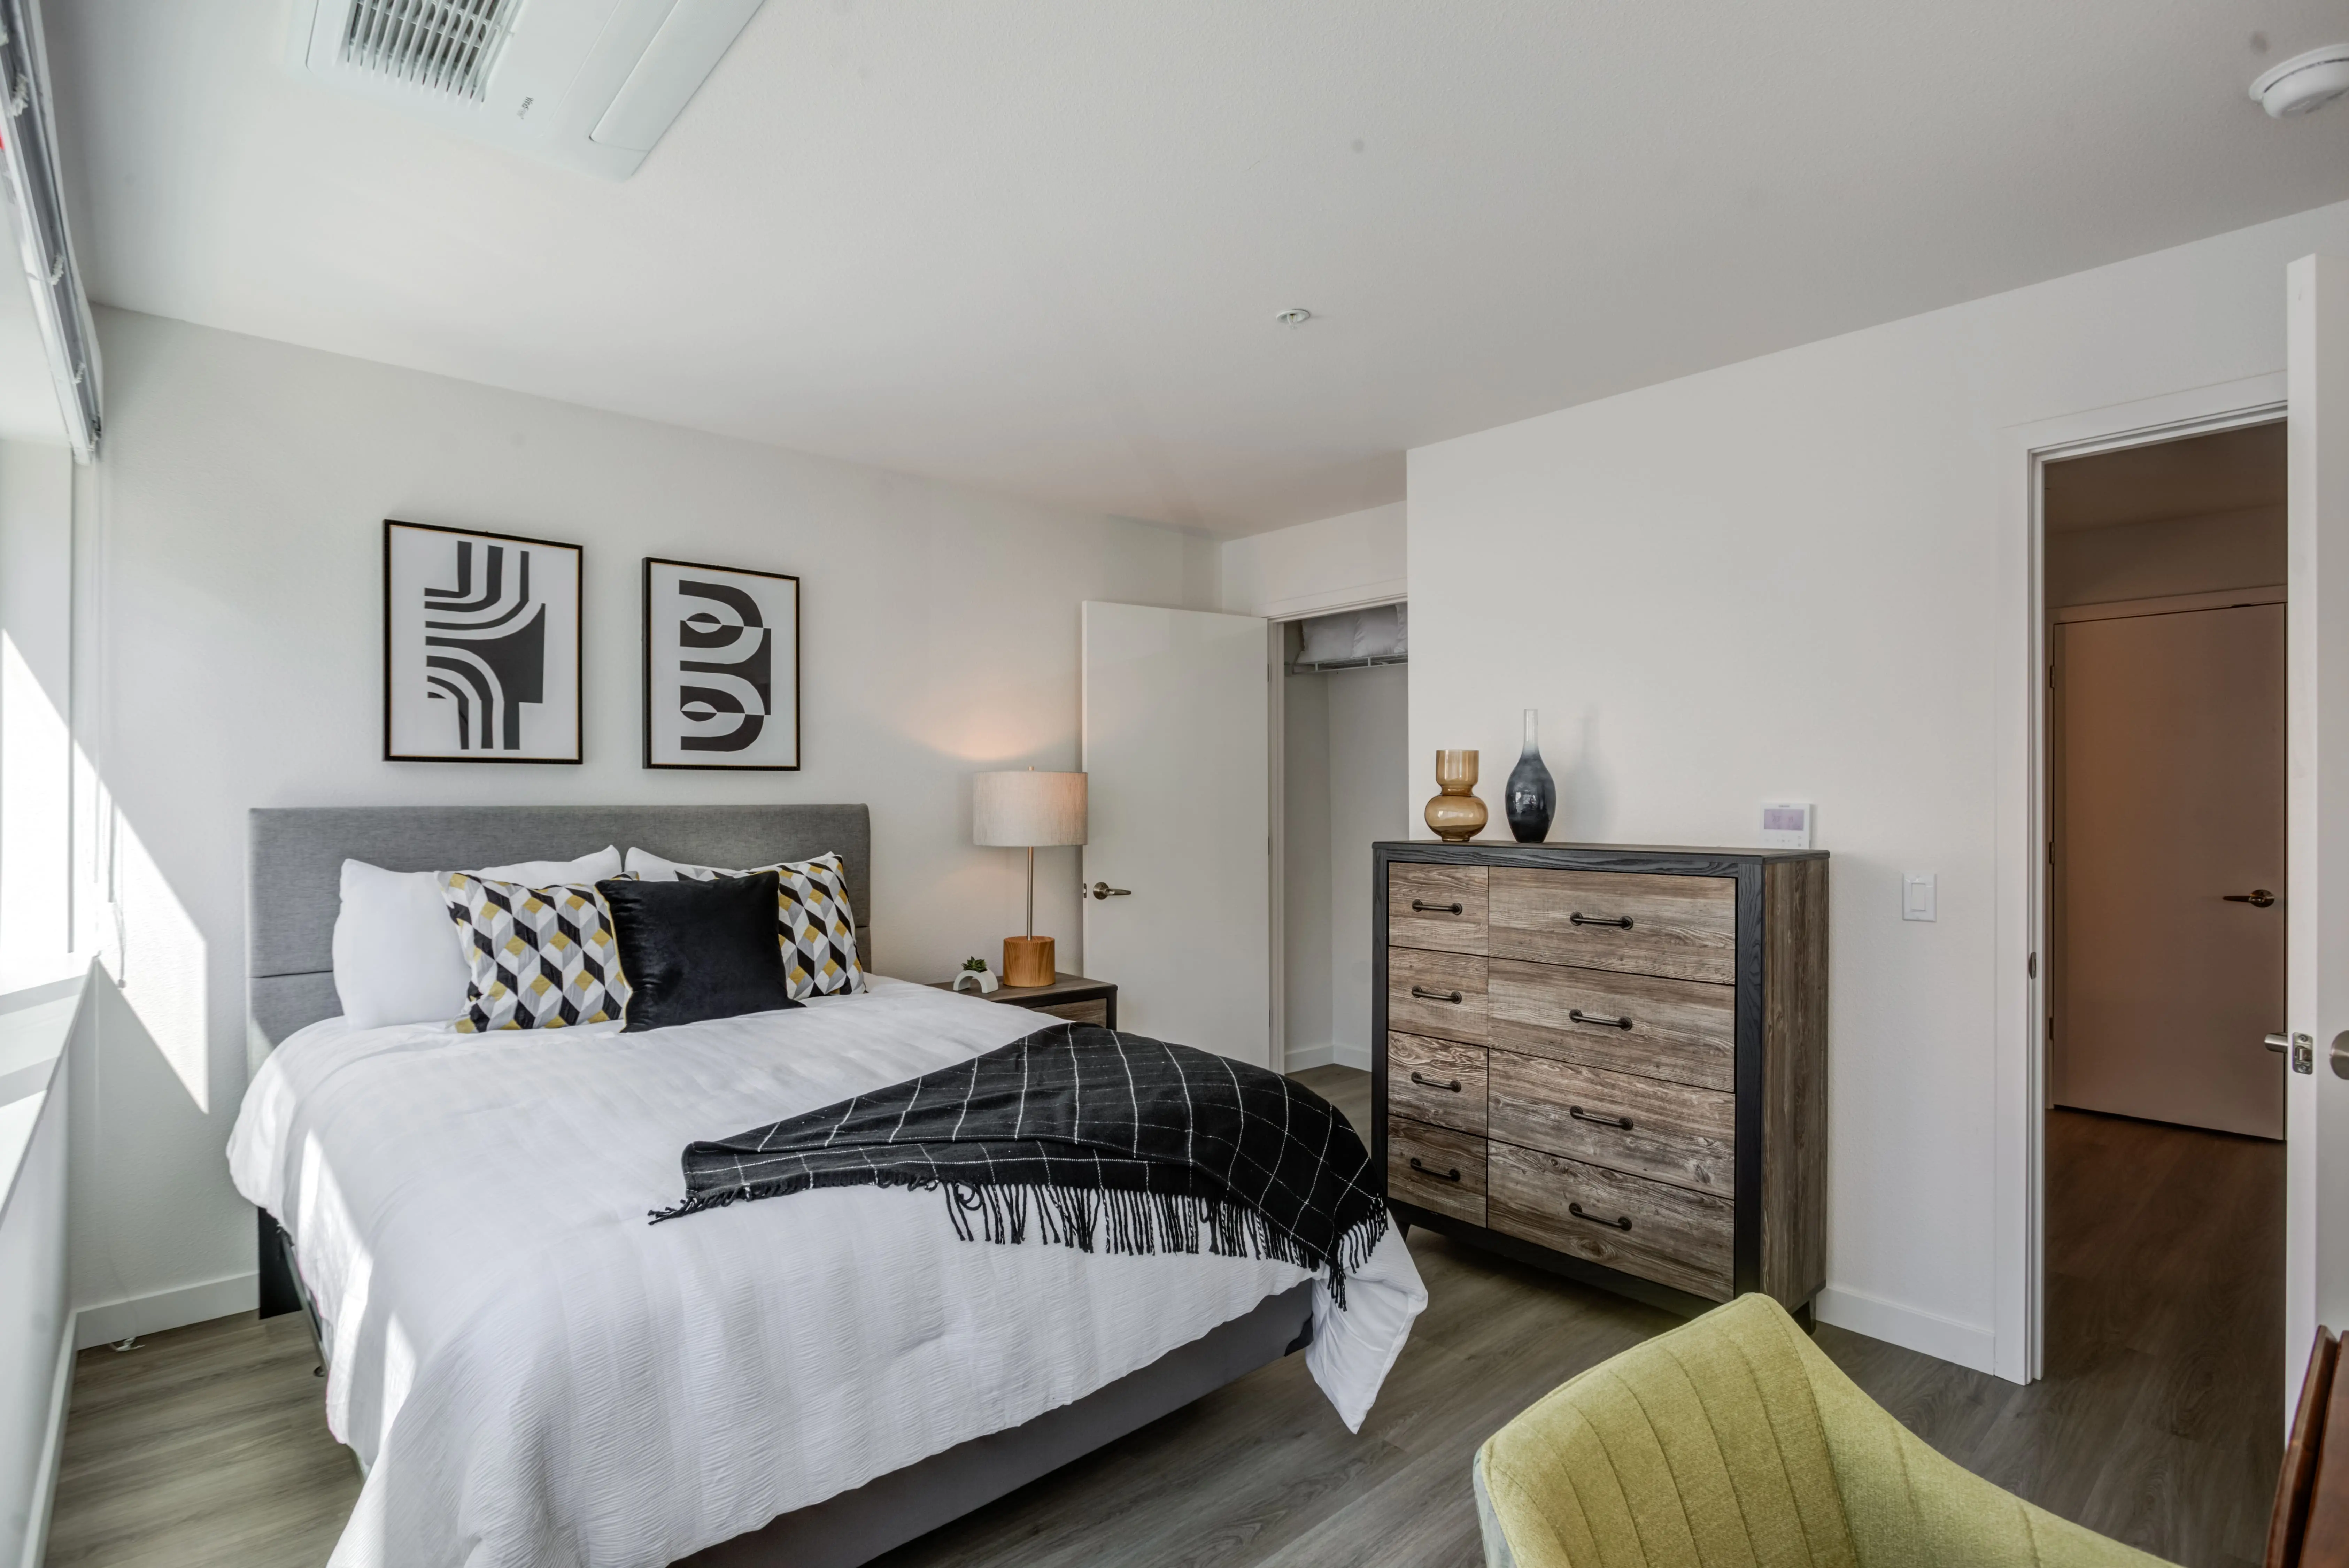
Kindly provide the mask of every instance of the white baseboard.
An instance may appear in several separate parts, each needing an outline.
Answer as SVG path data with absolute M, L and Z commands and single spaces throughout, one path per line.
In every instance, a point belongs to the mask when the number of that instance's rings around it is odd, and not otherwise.
M 1340 1044 L 1322 1044 L 1314 1045 L 1288 1047 L 1285 1054 L 1285 1071 L 1293 1073 L 1324 1065 L 1335 1064 L 1367 1072 L 1371 1068 L 1369 1047 Z
M 76 1348 L 115 1343 L 138 1335 L 160 1332 L 255 1309 L 258 1302 L 258 1272 L 250 1271 L 211 1282 L 81 1309 L 77 1315 L 74 1338 Z
M 1822 1290 L 1813 1304 L 1817 1320 L 1984 1373 L 1995 1372 L 1995 1335 L 1992 1329 L 1964 1323 L 1855 1290 L 1830 1284 Z
M 50 1524 L 56 1483 L 60 1466 L 75 1361 L 75 1347 L 70 1334 L 60 1335 L 39 1464 L 31 1495 L 31 1505 L 20 1568 L 42 1568 L 46 1554 L 47 1533 Z

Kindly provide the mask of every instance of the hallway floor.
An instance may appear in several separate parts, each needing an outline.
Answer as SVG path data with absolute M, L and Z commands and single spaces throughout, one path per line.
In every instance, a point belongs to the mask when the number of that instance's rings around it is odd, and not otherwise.
M 2053 1511 L 2189 1568 L 2258 1564 L 2283 1446 L 2283 1144 L 2074 1110 L 2050 1112 L 2047 1142 L 2047 1344 L 2043 1381 L 2023 1387 L 1823 1326 L 1818 1341 L 1868 1392 L 1942 1453 Z

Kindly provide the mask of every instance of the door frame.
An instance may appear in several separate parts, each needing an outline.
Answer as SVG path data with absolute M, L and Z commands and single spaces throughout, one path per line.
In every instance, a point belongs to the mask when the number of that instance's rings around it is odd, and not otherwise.
M 2046 462 L 2280 421 L 2286 413 L 2285 375 L 2281 371 L 2010 427 L 1999 435 L 2001 478 L 1994 764 L 1997 782 L 1994 976 L 1995 1012 L 1993 1254 L 1993 1369 L 2001 1377 L 2024 1384 L 2043 1376 L 2044 1334 L 2044 1116 L 2047 1100 L 2049 992 L 2041 957 L 2048 951 L 2049 895 L 2046 852 L 2052 816 L 2047 674 L 2052 628 L 2045 606 L 2043 477 Z

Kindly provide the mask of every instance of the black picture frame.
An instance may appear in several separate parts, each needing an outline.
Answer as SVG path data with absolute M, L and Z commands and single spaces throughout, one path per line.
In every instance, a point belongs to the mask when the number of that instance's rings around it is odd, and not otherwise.
M 581 765 L 584 762 L 584 612 L 585 551 L 583 545 L 481 529 L 424 524 L 388 518 L 383 521 L 382 618 L 383 759 L 389 762 L 447 762 L 481 763 Z M 467 743 L 475 730 L 470 711 L 458 719 L 460 745 L 448 751 L 403 749 L 400 741 L 401 702 L 399 657 L 400 607 L 395 602 L 398 539 L 401 533 L 450 535 L 498 546 L 517 545 L 564 554 L 570 557 L 570 580 L 567 607 L 559 597 L 531 596 L 519 603 L 535 602 L 566 609 L 571 625 L 567 646 L 569 698 L 569 754 L 558 751 L 523 754 L 497 754 L 512 748 Z M 543 673 L 544 656 L 566 651 L 558 628 L 539 644 Z M 485 732 L 491 719 L 485 703 L 479 728 Z M 424 607 L 409 606 L 421 629 Z M 505 733 L 515 733 L 519 721 L 507 718 Z M 434 679 L 444 691 L 454 691 L 446 681 Z M 539 705 L 526 698 L 514 701 Z
M 640 714 L 644 768 L 649 769 L 743 772 L 797 772 L 803 766 L 801 672 L 804 601 L 802 582 L 799 575 L 648 556 L 643 558 L 640 585 L 641 708 Z M 660 567 L 789 585 L 792 632 L 788 646 L 790 667 L 790 760 L 745 762 L 679 760 L 660 756 L 656 722 L 657 641 L 655 634 L 656 576 Z M 780 716 L 771 697 L 768 711 L 757 717 L 770 721 Z M 781 651 L 781 639 L 769 636 L 770 651 Z M 776 679 L 771 683 L 777 693 L 784 683 Z

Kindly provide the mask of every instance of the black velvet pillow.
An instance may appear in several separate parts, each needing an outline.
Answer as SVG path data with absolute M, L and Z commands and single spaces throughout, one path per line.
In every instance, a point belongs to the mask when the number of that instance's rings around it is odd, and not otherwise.
M 778 875 L 770 871 L 712 881 L 613 879 L 595 884 L 612 913 L 621 968 L 630 988 L 623 1032 L 639 1032 L 700 1021 L 802 1006 L 792 998 L 776 930 Z

